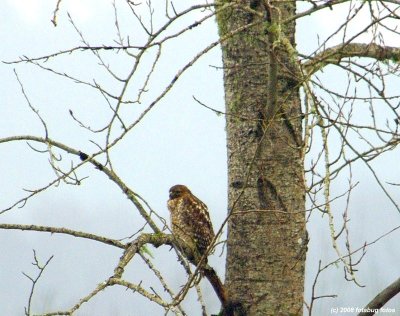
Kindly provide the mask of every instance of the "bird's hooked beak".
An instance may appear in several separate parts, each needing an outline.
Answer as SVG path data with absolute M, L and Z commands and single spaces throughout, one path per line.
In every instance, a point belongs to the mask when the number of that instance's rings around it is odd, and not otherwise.
M 178 195 L 176 191 L 171 190 L 170 192 L 169 190 L 169 197 L 170 199 L 174 199 L 174 198 L 178 197 Z

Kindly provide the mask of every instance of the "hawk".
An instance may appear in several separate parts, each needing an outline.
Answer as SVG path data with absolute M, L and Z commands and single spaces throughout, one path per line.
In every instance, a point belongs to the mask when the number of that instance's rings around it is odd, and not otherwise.
M 215 236 L 207 207 L 204 203 L 191 193 L 191 192 L 185 185 L 175 185 L 169 189 L 169 193 L 168 208 L 170 212 L 172 231 L 180 249 L 187 258 L 197 266 L 199 260 L 206 252 Z M 203 263 L 207 263 L 206 258 Z

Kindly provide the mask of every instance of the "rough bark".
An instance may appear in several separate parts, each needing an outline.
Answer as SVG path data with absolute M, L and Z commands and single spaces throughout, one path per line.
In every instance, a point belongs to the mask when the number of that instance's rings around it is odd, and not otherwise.
M 228 298 L 236 309 L 235 315 L 302 315 L 305 253 L 306 249 L 305 210 L 305 197 L 302 156 L 301 109 L 297 82 L 291 70 L 295 68 L 291 54 L 281 43 L 280 32 L 294 45 L 295 23 L 279 27 L 279 21 L 295 13 L 295 1 L 275 1 L 272 6 L 266 1 L 251 1 L 242 0 L 234 2 L 244 6 L 220 11 L 217 18 L 221 37 L 245 25 L 255 25 L 222 42 L 225 90 L 228 158 L 229 211 L 226 274 L 226 286 Z M 222 4 L 230 1 L 218 1 Z

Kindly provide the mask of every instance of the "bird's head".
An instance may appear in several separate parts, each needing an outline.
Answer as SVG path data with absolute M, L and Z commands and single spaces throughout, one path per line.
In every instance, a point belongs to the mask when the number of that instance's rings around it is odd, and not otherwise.
M 169 191 L 169 198 L 172 199 L 178 198 L 182 196 L 187 193 L 190 193 L 190 190 L 184 185 L 175 185 L 171 187 Z

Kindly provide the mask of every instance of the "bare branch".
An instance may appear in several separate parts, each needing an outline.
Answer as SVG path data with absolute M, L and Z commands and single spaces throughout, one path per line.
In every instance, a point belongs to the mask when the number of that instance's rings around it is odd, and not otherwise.
M 44 265 L 41 265 L 36 255 L 36 251 L 34 250 L 33 249 L 34 261 L 32 264 L 39 270 L 39 272 L 36 278 L 31 277 L 25 273 L 23 273 L 32 283 L 32 285 L 28 301 L 28 305 L 25 309 L 25 315 L 30 316 L 31 314 L 31 305 L 34 292 L 36 286 L 43 273 L 47 266 L 53 258 L 54 257 L 53 255 L 49 257 L 49 258 Z
M 363 57 L 372 58 L 381 61 L 390 60 L 397 63 L 400 59 L 400 48 L 396 47 L 384 46 L 373 43 L 368 44 L 358 43 L 347 43 L 345 44 L 341 44 L 327 49 L 313 57 L 310 61 L 305 62 L 303 65 L 306 73 L 310 75 L 313 74 L 321 69 L 325 66 L 331 64 L 338 64 L 345 58 Z
M 109 178 L 111 180 L 119 186 L 122 191 L 137 208 L 139 212 L 153 230 L 155 233 L 160 232 L 160 230 L 156 224 L 142 205 L 134 192 L 120 179 L 115 172 L 107 168 L 97 161 L 95 157 L 103 153 L 103 150 L 90 156 L 80 151 L 70 147 L 62 143 L 49 139 L 50 138 L 45 139 L 40 137 L 28 135 L 21 136 L 13 136 L 0 139 L 0 143 L 5 143 L 15 141 L 28 140 L 51 145 L 77 156 L 83 161 L 69 172 L 72 172 L 87 162 L 91 163 L 99 170 L 106 174 Z M 29 196 L 18 201 L 8 208 L 0 212 L 0 214 L 5 212 L 20 204 L 24 205 L 28 199 L 39 192 L 41 192 L 55 183 L 57 181 L 53 181 L 47 186 L 39 191 L 32 192 Z
M 373 299 L 362 309 L 366 311 L 364 311 L 358 314 L 358 316 L 369 316 L 374 315 L 376 310 L 378 310 L 383 306 L 392 298 L 400 292 L 400 278 L 399 278 L 383 290 Z
M 57 13 L 58 13 L 61 2 L 61 0 L 57 0 L 56 8 L 55 9 L 53 13 L 53 17 L 51 21 L 56 28 L 57 25 Z
M 126 245 L 117 240 L 112 239 L 92 234 L 79 231 L 75 231 L 70 229 L 46 226 L 33 225 L 13 224 L 4 224 L 0 223 L 0 229 L 9 230 L 35 231 L 38 232 L 47 232 L 53 234 L 62 234 L 69 235 L 80 238 L 89 239 L 120 248 L 126 248 Z
M 146 244 L 151 244 L 155 247 L 158 247 L 162 245 L 167 244 L 173 246 L 173 239 L 172 235 L 168 235 L 160 233 L 157 234 L 143 234 L 139 236 L 136 240 L 129 244 L 121 258 L 120 258 L 118 266 L 115 268 L 113 278 L 121 278 L 125 268 L 129 262 L 130 262 L 134 255 L 138 253 L 142 247 Z

